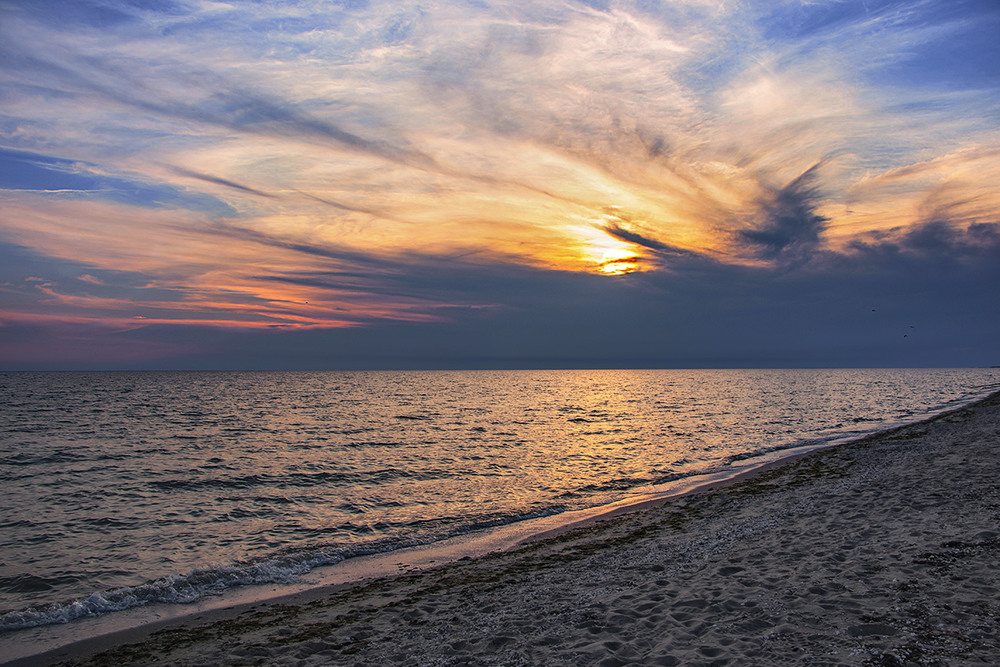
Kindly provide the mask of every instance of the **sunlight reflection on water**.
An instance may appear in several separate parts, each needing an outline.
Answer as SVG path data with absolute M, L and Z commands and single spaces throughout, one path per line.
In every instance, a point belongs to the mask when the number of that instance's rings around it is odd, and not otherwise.
M 637 487 L 723 466 L 734 456 L 868 432 L 888 423 L 914 419 L 984 393 L 1000 376 L 995 369 L 962 370 L 661 370 L 413 372 L 97 373 L 0 374 L 4 410 L 0 428 L 0 474 L 7 502 L 0 545 L 0 610 L 18 609 L 228 564 L 363 545 L 386 540 L 426 539 L 523 516 L 606 503 Z

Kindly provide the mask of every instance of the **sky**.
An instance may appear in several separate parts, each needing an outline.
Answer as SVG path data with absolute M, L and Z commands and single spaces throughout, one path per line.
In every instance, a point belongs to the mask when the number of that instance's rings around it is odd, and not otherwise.
M 0 369 L 240 369 L 990 366 L 1000 362 L 1000 3 L 990 0 L 0 0 Z

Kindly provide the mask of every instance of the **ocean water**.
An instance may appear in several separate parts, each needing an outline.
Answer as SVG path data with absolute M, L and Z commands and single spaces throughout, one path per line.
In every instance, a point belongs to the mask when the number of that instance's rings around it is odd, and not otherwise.
M 158 602 L 186 603 L 242 584 L 290 581 L 316 567 L 361 554 L 396 549 L 524 519 L 608 503 L 649 485 L 720 470 L 766 452 L 860 435 L 953 408 L 1000 388 L 1000 369 L 898 370 L 611 370 L 585 371 L 0 373 L 0 489 L 0 633 Z

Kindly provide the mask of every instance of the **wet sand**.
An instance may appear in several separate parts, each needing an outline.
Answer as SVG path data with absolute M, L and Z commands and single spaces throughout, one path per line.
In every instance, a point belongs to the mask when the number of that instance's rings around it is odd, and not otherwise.
M 24 664 L 315 665 L 568 665 L 997 664 L 1000 645 L 1000 393 L 981 402 L 937 418 L 803 456 L 727 486 L 698 493 L 529 544 L 514 551 L 464 560 L 433 570 L 318 591 L 245 609 L 214 612 L 67 647 Z

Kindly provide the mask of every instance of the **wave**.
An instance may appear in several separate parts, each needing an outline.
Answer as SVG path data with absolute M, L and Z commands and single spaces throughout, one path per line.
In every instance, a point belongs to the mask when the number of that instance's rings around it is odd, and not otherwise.
M 247 489 L 261 487 L 291 488 L 384 482 L 396 479 L 441 479 L 454 476 L 455 472 L 445 469 L 437 469 L 421 471 L 412 471 L 395 468 L 384 468 L 370 471 L 342 472 L 324 471 L 307 473 L 295 472 L 274 475 L 268 474 L 251 474 L 228 477 L 193 478 L 176 478 L 164 480 L 153 480 L 146 483 L 149 487 L 164 491 L 199 491 L 205 489 Z
M 190 603 L 207 596 L 220 594 L 233 587 L 255 584 L 291 582 L 314 567 L 338 562 L 344 556 L 334 555 L 317 555 L 312 560 L 274 559 L 256 563 L 236 564 L 217 568 L 199 569 L 185 575 L 175 575 L 132 587 L 124 587 L 97 593 L 65 603 L 4 613 L 0 618 L 0 631 L 9 631 L 69 622 L 84 617 L 100 615 L 156 603 Z
M 168 576 L 143 584 L 94 593 L 68 602 L 0 613 L 0 633 L 36 627 L 66 623 L 85 617 L 92 617 L 158 603 L 173 604 L 188 604 L 210 596 L 218 596 L 233 588 L 250 585 L 292 584 L 317 567 L 333 565 L 350 558 L 388 552 L 432 543 L 460 535 L 560 513 L 568 509 L 561 505 L 516 515 L 484 516 L 435 534 L 412 535 L 404 538 L 387 538 L 364 544 L 291 551 L 263 559 L 195 569 L 187 574 Z

